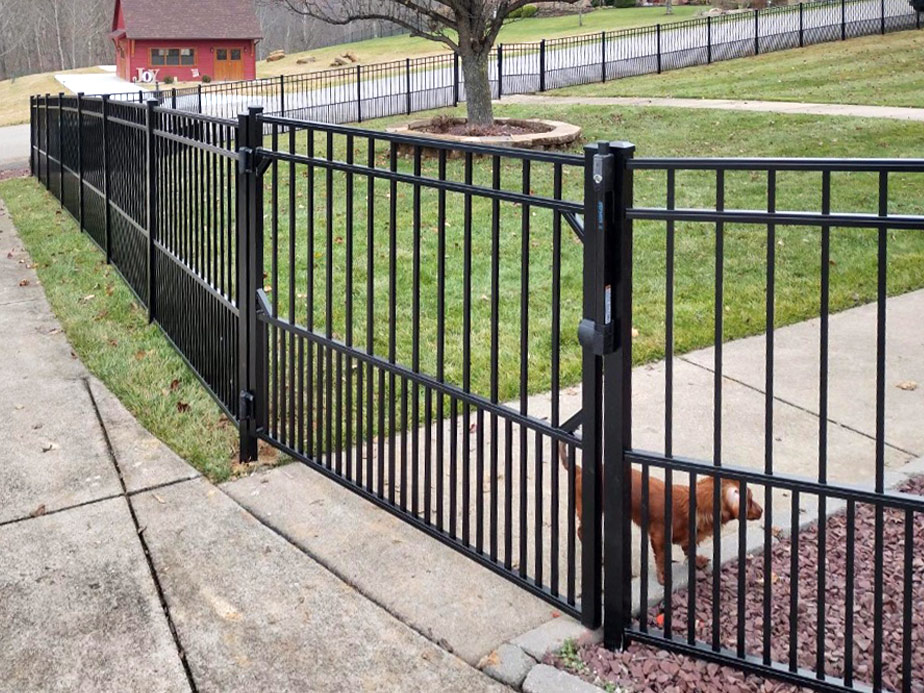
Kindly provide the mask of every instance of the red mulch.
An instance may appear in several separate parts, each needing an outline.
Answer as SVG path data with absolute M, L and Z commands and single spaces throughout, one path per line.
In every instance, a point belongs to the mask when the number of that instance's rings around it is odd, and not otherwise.
M 787 692 L 801 690 L 794 686 L 754 676 L 746 676 L 733 669 L 635 643 L 625 652 L 610 652 L 600 645 L 582 646 L 578 652 L 585 666 L 578 674 L 599 684 L 610 683 L 637 691 L 680 692 L 708 691 L 723 692 Z M 902 690 L 903 597 L 904 577 L 904 512 L 888 510 L 884 513 L 883 598 L 883 688 L 894 691 Z M 857 504 L 855 521 L 854 620 L 853 672 L 856 684 L 871 684 L 873 667 L 873 604 L 875 512 L 872 506 Z M 828 676 L 842 677 L 844 665 L 846 546 L 847 516 L 842 512 L 828 519 L 826 545 L 825 669 Z M 797 657 L 800 668 L 815 671 L 816 657 L 818 526 L 814 525 L 799 534 L 798 615 Z M 771 654 L 773 661 L 788 663 L 791 540 L 787 538 L 775 541 L 771 551 Z M 764 563 L 762 553 L 746 559 L 745 633 L 747 653 L 762 656 Z M 720 637 L 722 646 L 735 650 L 737 634 L 737 561 L 722 567 L 720 583 Z M 712 642 L 711 615 L 712 575 L 701 571 L 697 579 L 696 602 L 697 638 L 702 642 Z M 916 605 L 912 617 L 912 640 L 911 691 L 924 693 L 924 615 Z M 924 513 L 914 518 L 914 558 L 912 566 L 912 604 L 924 604 Z M 686 638 L 687 592 L 684 588 L 673 594 L 673 629 L 677 638 Z M 901 490 L 924 496 L 924 477 L 909 481 Z M 652 629 L 663 610 L 661 605 L 648 613 Z M 550 656 L 549 662 L 566 669 L 563 661 Z M 687 566 L 675 565 L 675 573 Z

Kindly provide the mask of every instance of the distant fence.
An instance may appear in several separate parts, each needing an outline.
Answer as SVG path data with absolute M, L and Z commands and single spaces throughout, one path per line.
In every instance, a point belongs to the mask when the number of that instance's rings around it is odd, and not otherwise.
M 493 97 L 533 92 L 663 71 L 850 38 L 921 27 L 921 13 L 913 10 L 906 0 L 824 0 L 760 10 L 699 18 L 673 23 L 552 39 L 529 43 L 499 44 L 491 54 L 489 72 Z M 231 119 L 251 105 L 261 105 L 267 114 L 335 123 L 347 123 L 456 105 L 465 99 L 465 83 L 457 56 L 447 54 L 248 81 L 200 85 L 196 87 L 133 92 L 111 96 L 115 100 L 144 100 L 156 97 L 160 104 L 175 109 Z

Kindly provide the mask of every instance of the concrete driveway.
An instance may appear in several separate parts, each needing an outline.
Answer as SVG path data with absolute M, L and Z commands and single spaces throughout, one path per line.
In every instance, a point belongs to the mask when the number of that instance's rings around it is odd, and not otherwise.
M 0 171 L 15 168 L 28 167 L 30 127 L 28 123 L 0 128 Z

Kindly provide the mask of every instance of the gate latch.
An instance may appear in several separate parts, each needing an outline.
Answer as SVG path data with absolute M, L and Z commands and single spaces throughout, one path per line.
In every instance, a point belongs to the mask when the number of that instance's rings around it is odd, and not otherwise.
M 616 330 L 614 321 L 609 322 L 602 325 L 592 320 L 585 318 L 579 323 L 578 332 L 578 339 L 581 345 L 597 355 L 613 354 L 616 350 Z

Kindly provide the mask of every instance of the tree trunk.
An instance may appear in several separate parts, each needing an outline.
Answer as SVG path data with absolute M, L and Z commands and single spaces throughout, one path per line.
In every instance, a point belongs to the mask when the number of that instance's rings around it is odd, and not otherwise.
M 482 55 L 472 54 L 460 55 L 465 84 L 466 105 L 468 122 L 470 126 L 485 126 L 493 124 L 493 111 L 488 66 L 488 53 Z

